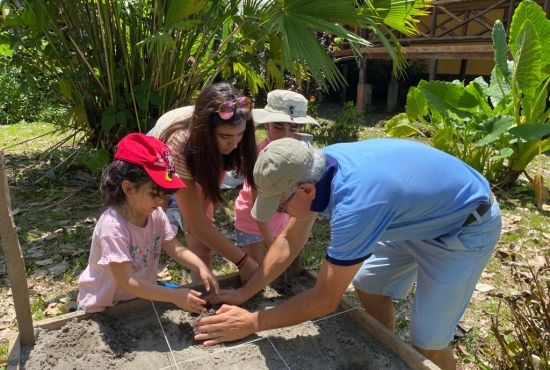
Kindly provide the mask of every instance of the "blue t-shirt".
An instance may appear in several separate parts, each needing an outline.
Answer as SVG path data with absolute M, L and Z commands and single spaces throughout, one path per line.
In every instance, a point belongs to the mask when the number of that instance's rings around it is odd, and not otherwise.
M 458 230 L 463 224 L 468 215 L 481 203 L 488 203 L 490 195 L 490 185 L 479 173 L 455 157 L 426 145 L 411 141 L 395 139 L 374 139 L 357 142 L 332 145 L 323 149 L 328 161 L 323 178 L 316 184 L 317 192 L 311 209 L 331 218 L 331 238 L 327 253 L 327 259 L 334 264 L 347 265 L 358 263 L 367 258 L 377 241 L 389 241 L 433 239 Z

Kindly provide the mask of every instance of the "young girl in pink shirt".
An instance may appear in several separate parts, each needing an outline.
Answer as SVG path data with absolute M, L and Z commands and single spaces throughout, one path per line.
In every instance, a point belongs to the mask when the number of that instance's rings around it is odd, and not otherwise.
M 216 279 L 208 267 L 193 253 L 179 243 L 165 213 L 161 207 L 168 195 L 185 186 L 184 182 L 175 174 L 174 163 L 170 150 L 161 140 L 138 133 L 126 135 L 119 143 L 113 162 L 104 169 L 100 186 L 104 204 L 108 207 L 101 216 L 94 230 L 88 265 L 79 278 L 78 305 L 87 312 L 99 312 L 119 302 L 137 297 L 156 301 L 171 302 L 183 309 L 192 312 L 203 312 L 206 301 L 200 297 L 201 293 L 190 289 L 175 289 L 156 285 L 156 278 L 161 248 L 172 258 L 199 274 L 207 291 L 213 290 L 217 293 L 219 289 Z
M 286 90 L 275 90 L 268 93 L 266 106 L 262 109 L 253 109 L 253 118 L 256 125 L 265 124 L 267 133 L 267 137 L 257 145 L 258 152 L 265 148 L 269 142 L 283 138 L 296 138 L 301 126 L 307 124 L 319 125 L 315 119 L 307 115 L 307 99 L 300 94 Z M 251 217 L 251 211 L 256 195 L 254 190 L 246 180 L 235 202 L 235 221 L 236 245 L 242 248 L 246 255 L 258 263 L 262 261 L 266 252 L 276 236 L 281 232 L 291 219 L 287 213 L 276 213 L 271 220 L 266 223 L 258 222 Z

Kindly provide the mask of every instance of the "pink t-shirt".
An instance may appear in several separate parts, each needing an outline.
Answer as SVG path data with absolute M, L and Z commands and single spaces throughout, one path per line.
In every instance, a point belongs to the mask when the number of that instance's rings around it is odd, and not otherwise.
M 175 235 L 164 211 L 159 207 L 149 216 L 145 227 L 138 227 L 128 222 L 112 207 L 104 211 L 94 229 L 87 268 L 80 274 L 78 301 L 81 308 L 88 312 L 97 312 L 102 311 L 118 302 L 136 298 L 118 287 L 109 267 L 109 263 L 132 262 L 134 277 L 140 280 L 155 283 L 156 279 L 161 248 L 164 241 L 171 240 Z
M 257 235 L 261 235 L 261 234 L 256 221 L 251 215 L 251 210 L 254 204 L 254 200 L 252 198 L 252 187 L 245 180 L 239 195 L 235 201 L 235 225 L 236 229 L 249 234 Z M 289 215 L 285 213 L 276 213 L 268 223 L 268 225 L 274 236 L 277 236 L 284 228 L 288 223 L 290 219 Z M 258 153 L 269 144 L 269 139 L 267 138 L 257 145 Z

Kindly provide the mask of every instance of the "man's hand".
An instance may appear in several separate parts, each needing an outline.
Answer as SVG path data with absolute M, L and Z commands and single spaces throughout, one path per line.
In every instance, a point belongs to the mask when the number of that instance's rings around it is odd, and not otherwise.
M 203 341 L 205 346 L 215 345 L 219 343 L 241 339 L 256 332 L 258 325 L 257 320 L 258 314 L 255 312 L 250 312 L 237 306 L 223 305 L 216 313 L 216 315 L 202 318 L 195 324 L 194 331 L 195 335 L 194 340 Z
M 247 298 L 244 294 L 242 289 L 220 289 L 219 294 L 215 295 L 211 295 L 207 298 L 211 303 L 216 304 L 224 303 L 234 305 L 239 305 L 245 302 Z

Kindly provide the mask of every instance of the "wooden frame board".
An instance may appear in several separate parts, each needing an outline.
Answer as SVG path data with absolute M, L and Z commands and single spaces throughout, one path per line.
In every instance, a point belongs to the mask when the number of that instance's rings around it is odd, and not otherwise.
M 370 316 L 365 311 L 357 309 L 353 310 L 356 306 L 343 296 L 340 307 L 345 310 L 350 310 L 349 313 L 357 322 L 360 326 L 366 330 L 383 345 L 394 353 L 413 370 L 435 370 L 440 369 L 435 364 L 427 359 Z M 35 323 L 34 327 L 50 330 L 60 329 L 68 322 L 72 320 L 85 320 L 94 314 L 88 314 L 82 311 L 78 311 L 39 321 Z M 115 316 L 150 305 L 150 301 L 141 299 L 134 299 L 132 300 L 120 303 L 106 310 L 102 314 L 111 316 Z M 9 345 L 8 366 L 8 370 L 20 370 L 20 364 L 21 346 L 18 332 L 11 339 Z M 235 273 L 219 277 L 220 286 L 226 288 L 239 286 L 239 276 Z M 316 279 L 316 274 L 306 269 L 305 272 L 311 279 Z M 188 288 L 200 288 L 200 285 L 187 285 Z

